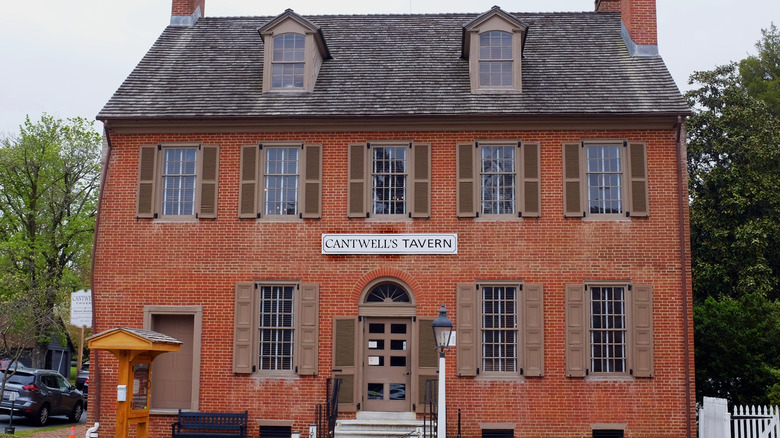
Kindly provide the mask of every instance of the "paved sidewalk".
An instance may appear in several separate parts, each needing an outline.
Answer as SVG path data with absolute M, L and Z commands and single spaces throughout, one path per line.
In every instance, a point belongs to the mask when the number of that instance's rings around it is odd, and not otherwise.
M 71 426 L 65 426 L 55 430 L 43 431 L 34 433 L 26 436 L 28 437 L 41 438 L 70 438 L 71 432 Z M 89 428 L 84 424 L 75 425 L 75 431 L 73 432 L 76 438 L 84 438 L 86 434 L 86 430 Z M 4 429 L 0 429 L 0 433 L 2 433 Z M 8 435 L 9 437 L 12 435 Z

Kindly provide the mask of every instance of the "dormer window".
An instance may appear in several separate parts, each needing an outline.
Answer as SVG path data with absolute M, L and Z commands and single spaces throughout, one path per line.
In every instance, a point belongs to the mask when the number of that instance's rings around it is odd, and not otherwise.
M 512 34 L 508 32 L 500 31 L 491 31 L 480 34 L 479 41 L 480 48 L 479 53 L 479 78 L 480 86 L 490 87 L 511 88 L 513 85 L 513 67 Z
M 272 88 L 304 88 L 305 59 L 305 37 L 302 35 L 289 33 L 273 37 L 272 85 Z
M 313 92 L 318 74 L 324 60 L 331 58 L 319 27 L 289 9 L 257 30 L 265 43 L 264 54 L 263 77 L 263 92 Z
M 521 67 L 522 49 L 527 27 L 514 17 L 497 7 L 492 9 L 464 26 L 463 57 L 469 61 L 469 69 L 472 93 L 520 93 L 522 86 L 522 76 Z

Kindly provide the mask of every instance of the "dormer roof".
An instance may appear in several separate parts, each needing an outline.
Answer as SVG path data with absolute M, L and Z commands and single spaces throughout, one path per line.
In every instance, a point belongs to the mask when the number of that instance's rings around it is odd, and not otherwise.
M 275 17 L 257 29 L 265 44 L 265 36 L 273 33 L 274 29 L 287 22 L 292 21 L 298 24 L 303 32 L 314 34 L 315 39 L 318 48 L 323 59 L 330 59 L 331 57 L 320 27 L 288 8 L 281 14 Z
M 490 20 L 495 17 L 499 18 L 503 20 L 517 31 L 525 35 L 528 27 L 515 16 L 504 11 L 498 6 L 493 6 L 490 10 L 463 25 L 463 43 L 462 50 L 464 59 L 468 59 L 470 55 L 470 50 L 467 36 L 469 32 L 479 32 L 481 26 Z

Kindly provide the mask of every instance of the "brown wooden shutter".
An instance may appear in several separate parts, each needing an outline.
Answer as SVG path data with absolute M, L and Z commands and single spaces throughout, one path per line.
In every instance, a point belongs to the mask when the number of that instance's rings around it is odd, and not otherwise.
M 480 342 L 478 338 L 479 334 L 478 307 L 478 295 L 475 284 L 471 283 L 462 283 L 457 285 L 457 322 L 456 326 L 457 334 L 457 372 L 459 376 L 476 376 L 478 373 L 478 366 L 477 361 L 479 344 Z
M 651 285 L 634 285 L 632 289 L 632 325 L 633 349 L 632 353 L 633 373 L 633 377 L 652 377 L 654 373 L 653 308 L 652 301 L 653 290 Z
M 339 410 L 346 412 L 354 412 L 357 410 L 358 398 L 357 392 L 358 388 L 357 375 L 356 371 L 358 362 L 356 353 L 357 325 L 358 322 L 356 317 L 335 317 L 333 323 L 333 365 L 332 372 L 334 378 L 342 379 L 339 396 Z
M 431 144 L 419 144 L 415 143 L 412 147 L 412 169 L 411 181 L 412 185 L 411 190 L 411 205 L 410 212 L 412 218 L 428 218 L 431 214 Z
M 581 166 L 581 144 L 577 143 L 564 143 L 563 149 L 564 203 L 564 216 L 569 217 L 582 217 L 584 212 L 582 204 L 582 185 L 580 168 Z
M 539 377 L 544 375 L 544 318 L 543 295 L 543 288 L 541 284 L 523 284 L 523 361 L 524 375 L 530 377 Z
M 240 282 L 236 284 L 235 293 L 234 331 L 233 348 L 233 373 L 251 373 L 255 371 L 255 353 L 254 355 L 255 335 L 257 328 L 256 316 L 257 308 L 255 286 L 254 282 Z
M 523 207 L 522 213 L 523 217 L 541 217 L 541 211 L 540 155 L 540 143 L 522 143 L 522 183 L 523 196 L 519 199 L 523 200 Z
M 575 284 L 577 285 L 566 285 L 565 289 L 566 301 L 565 299 L 566 313 L 566 376 L 571 377 L 585 377 L 587 368 L 587 338 L 588 329 L 586 317 L 587 302 L 585 298 L 585 290 L 583 285 Z
M 297 308 L 295 312 L 297 319 L 297 330 L 296 337 L 297 349 L 296 353 L 297 371 L 297 375 L 316 375 L 318 372 L 318 329 L 319 313 L 318 309 L 319 301 L 319 284 L 307 284 L 305 283 L 300 285 L 300 290 L 296 302 Z
M 457 145 L 457 188 L 456 192 L 457 204 L 457 217 L 477 217 L 477 204 L 478 192 L 476 172 L 477 166 L 475 162 L 476 156 L 476 146 L 472 143 L 462 143 Z
M 646 143 L 629 143 L 628 145 L 630 189 L 630 215 L 633 216 L 645 217 L 649 215 L 649 199 L 647 170 Z
M 366 170 L 366 162 L 367 148 L 366 144 L 349 144 L 348 155 L 348 217 L 366 217 L 367 212 L 366 203 L 366 187 L 367 183 Z
M 257 197 L 257 187 L 258 185 L 257 176 L 259 164 L 259 145 L 241 146 L 240 182 L 239 195 L 239 218 L 258 218 Z
M 156 161 L 158 153 L 158 147 L 155 145 L 151 146 L 141 146 L 139 153 L 139 170 L 137 194 L 137 211 L 136 216 L 139 218 L 151 218 L 155 217 L 156 210 L 155 205 L 155 191 L 157 176 L 156 165 Z
M 201 158 L 199 177 L 200 188 L 198 192 L 200 197 L 200 201 L 198 218 L 209 219 L 217 218 L 218 202 L 218 183 L 219 161 L 219 146 L 213 145 L 203 145 L 200 152 Z
M 318 144 L 306 144 L 304 147 L 304 160 L 303 181 L 301 213 L 302 218 L 312 218 L 316 219 L 321 217 L 322 211 L 321 198 L 322 200 L 322 156 L 323 146 Z
M 436 342 L 433 335 L 432 326 L 433 318 L 418 318 L 418 357 L 419 359 L 417 371 L 418 381 L 416 410 L 419 414 L 425 411 L 426 393 L 427 380 L 438 378 L 438 366 L 439 356 L 436 347 Z M 438 393 L 434 392 L 432 395 L 434 403 L 436 402 Z

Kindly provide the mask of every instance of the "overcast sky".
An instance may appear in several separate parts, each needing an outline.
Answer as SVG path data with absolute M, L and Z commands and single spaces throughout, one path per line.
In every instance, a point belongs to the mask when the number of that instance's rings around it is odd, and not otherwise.
M 168 24 L 170 20 L 171 0 L 10 0 L 4 2 L 0 12 L 0 134 L 15 134 L 27 115 L 37 121 L 43 112 L 62 118 L 81 116 L 92 120 Z M 780 26 L 780 0 L 657 0 L 659 45 L 660 53 L 681 90 L 688 89 L 687 81 L 691 73 L 741 59 L 756 52 L 754 46 L 761 37 L 760 30 L 774 23 Z M 289 8 L 302 15 L 329 14 L 484 12 L 496 5 L 509 12 L 588 11 L 593 10 L 593 0 L 516 0 L 501 2 L 497 0 L 298 0 L 276 1 L 242 0 L 206 0 L 205 16 L 232 16 L 277 15 Z

